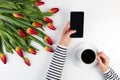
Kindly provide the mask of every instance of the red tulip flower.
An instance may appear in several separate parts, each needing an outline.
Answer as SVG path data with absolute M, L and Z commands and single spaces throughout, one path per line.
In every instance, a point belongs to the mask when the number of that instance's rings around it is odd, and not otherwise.
M 36 53 L 37 53 L 35 49 L 31 48 L 30 49 L 29 47 L 28 52 L 34 55 L 36 55 Z
M 23 54 L 22 49 L 20 47 L 16 47 L 15 50 L 20 57 L 24 57 Z
M 44 17 L 43 20 L 47 23 L 53 23 L 53 20 L 47 17 Z
M 28 65 L 29 67 L 31 65 L 29 59 L 25 57 L 23 57 L 24 63 Z
M 43 2 L 38 0 L 35 2 L 36 6 L 40 6 L 46 4 Z
M 45 36 L 44 39 L 44 41 L 48 43 L 49 45 L 53 45 L 53 41 L 52 40 L 49 36 Z
M 58 12 L 59 10 L 59 8 L 53 8 L 49 10 L 49 13 L 53 14 Z
M 27 35 L 25 31 L 21 29 L 18 30 L 20 36 L 22 37 L 26 37 Z
M 13 13 L 13 16 L 17 18 L 23 18 L 25 16 L 21 13 Z
M 7 59 L 5 54 L 1 53 L 0 52 L 0 57 L 2 62 L 5 64 L 7 63 Z
M 46 51 L 50 52 L 54 52 L 53 49 L 47 46 L 45 48 Z
M 52 23 L 47 23 L 48 28 L 50 28 L 52 30 L 56 30 L 56 29 Z
M 27 31 L 27 33 L 34 35 L 37 35 L 38 34 L 37 31 L 31 28 L 28 28 Z
M 32 24 L 34 27 L 41 28 L 43 27 L 43 24 L 39 22 L 33 22 Z

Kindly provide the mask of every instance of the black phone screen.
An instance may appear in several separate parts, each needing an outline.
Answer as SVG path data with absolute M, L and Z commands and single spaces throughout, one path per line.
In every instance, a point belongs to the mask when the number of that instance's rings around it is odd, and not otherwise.
M 84 12 L 71 12 L 70 17 L 70 29 L 72 30 L 76 30 L 76 33 L 72 34 L 71 36 L 72 38 L 76 38 L 83 37 L 83 33 L 84 19 Z

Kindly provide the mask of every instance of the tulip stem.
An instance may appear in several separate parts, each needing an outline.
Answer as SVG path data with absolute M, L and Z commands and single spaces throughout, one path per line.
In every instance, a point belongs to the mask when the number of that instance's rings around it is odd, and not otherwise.
M 16 27 L 15 26 L 10 24 L 6 22 L 5 25 L 11 29 L 12 30 L 16 32 L 14 33 L 18 33 Z
M 44 39 L 44 36 L 48 36 L 46 34 L 41 31 L 37 29 L 34 29 L 38 32 L 38 36 Z
M 33 27 L 28 21 L 21 19 L 14 18 L 15 20 L 27 26 Z
M 44 12 L 43 15 L 44 16 L 52 16 L 52 14 L 48 12 Z
M 29 38 L 30 38 L 44 47 L 46 46 L 43 42 L 30 35 L 28 33 Z
M 13 44 L 11 44 L 9 40 L 5 35 L 5 34 L 2 33 L 2 31 L 0 31 L 0 35 L 2 40 L 4 43 L 6 47 L 7 52 L 9 49 L 9 52 L 12 52 L 12 49 L 14 49 Z
M 0 37 L 0 53 L 4 53 L 3 52 L 2 46 L 3 47 L 1 35 Z

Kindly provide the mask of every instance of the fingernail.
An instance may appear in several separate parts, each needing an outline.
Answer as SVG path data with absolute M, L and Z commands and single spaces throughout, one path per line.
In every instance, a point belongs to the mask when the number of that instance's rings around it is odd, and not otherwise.
M 74 32 L 77 32 L 75 29 Z

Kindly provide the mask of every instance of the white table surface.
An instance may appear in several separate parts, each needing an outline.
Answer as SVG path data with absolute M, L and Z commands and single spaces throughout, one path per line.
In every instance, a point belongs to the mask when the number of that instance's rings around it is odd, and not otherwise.
M 85 12 L 84 38 L 80 39 L 81 38 L 75 39 L 73 39 L 68 50 L 67 54 L 68 54 L 62 77 L 62 80 L 104 80 L 97 66 L 92 68 L 87 69 L 81 68 L 74 64 L 74 63 L 71 57 L 71 51 L 74 47 L 77 44 L 83 41 L 88 41 L 92 43 L 97 46 L 99 50 L 102 50 L 109 56 L 110 60 L 110 65 L 120 76 L 120 61 L 119 63 L 120 57 L 119 59 L 120 55 L 119 49 L 120 47 L 120 0 L 43 0 L 47 3 L 44 6 L 40 7 L 43 11 L 45 11 L 53 7 L 58 7 L 60 8 L 60 12 L 56 14 L 52 17 L 50 18 L 54 19 L 54 24 L 57 28 L 57 30 L 55 31 L 48 31 L 48 29 L 47 28 L 46 33 L 50 35 L 54 40 L 55 44 L 53 45 L 54 49 L 56 45 L 59 41 L 61 33 L 65 25 L 69 20 L 69 15 L 70 11 L 76 10 Z M 6 65 L 4 65 L 1 61 L 0 64 L 0 79 L 3 80 L 45 80 L 46 73 L 49 66 L 49 65 L 52 55 L 51 53 L 46 53 L 48 52 L 44 51 L 42 47 L 35 43 L 32 44 L 41 49 L 36 56 L 30 55 L 31 54 L 26 54 L 26 56 L 30 59 L 31 63 L 31 67 L 26 66 L 16 53 L 12 55 L 7 53 L 8 61 Z

